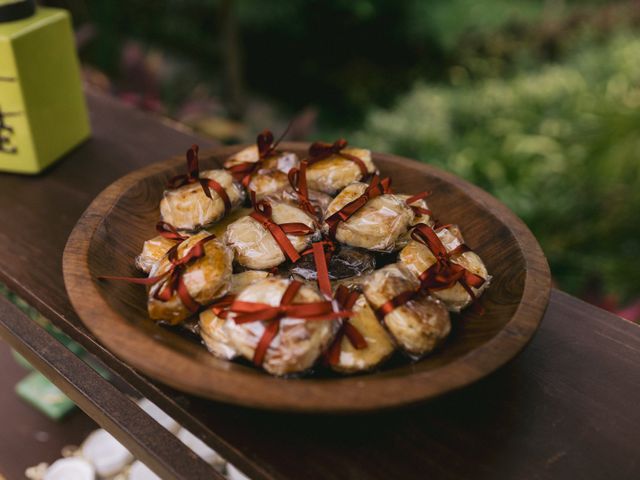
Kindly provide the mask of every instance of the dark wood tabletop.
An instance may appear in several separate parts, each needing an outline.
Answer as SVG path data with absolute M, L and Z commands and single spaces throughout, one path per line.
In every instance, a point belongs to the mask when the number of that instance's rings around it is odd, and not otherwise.
M 322 416 L 278 414 L 220 404 L 186 395 L 151 381 L 118 360 L 92 338 L 73 311 L 64 288 L 61 269 L 62 250 L 72 227 L 93 198 L 115 179 L 136 168 L 178 154 L 195 142 L 206 148 L 213 143 L 104 97 L 88 94 L 94 136 L 43 174 L 31 177 L 0 173 L 0 280 L 98 358 L 111 370 L 116 388 L 103 385 L 79 366 L 71 368 L 55 340 L 35 332 L 9 307 L 0 308 L 0 334 L 30 358 L 90 415 L 166 478 L 213 478 L 202 464 L 165 438 L 133 403 L 118 398 L 126 386 L 149 398 L 254 479 L 526 478 L 640 478 L 640 408 L 640 327 L 554 289 L 541 329 L 521 355 L 504 368 L 472 386 L 421 406 L 394 411 L 358 416 Z

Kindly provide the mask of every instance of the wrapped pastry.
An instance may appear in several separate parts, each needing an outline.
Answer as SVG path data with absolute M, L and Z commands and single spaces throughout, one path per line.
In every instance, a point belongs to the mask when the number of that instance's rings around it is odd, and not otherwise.
M 425 198 L 429 196 L 431 192 L 422 192 L 412 196 L 401 194 L 396 195 L 405 202 L 412 210 L 414 214 L 414 218 L 410 226 L 414 226 L 421 223 L 432 226 L 436 223 L 432 212 L 428 206 Z M 399 237 L 395 247 L 402 248 L 408 244 L 411 239 L 411 230 L 409 229 Z
M 363 292 L 376 313 L 399 346 L 407 353 L 416 358 L 420 357 L 432 351 L 448 336 L 451 328 L 449 314 L 445 307 L 438 301 L 427 295 L 419 292 L 419 283 L 416 277 L 401 263 L 396 263 L 385 267 L 376 271 L 368 277 L 368 281 L 363 283 Z
M 331 252 L 328 259 L 328 275 L 330 280 L 333 281 L 365 275 L 372 272 L 375 268 L 375 258 L 367 251 L 346 246 L 341 246 L 337 247 L 333 244 L 329 244 L 332 245 Z M 307 281 L 317 281 L 317 269 L 312 255 L 305 255 L 297 262 L 289 266 L 284 273 L 293 275 Z
M 308 182 L 311 189 L 334 195 L 348 185 L 354 182 L 364 180 L 370 175 L 376 172 L 377 170 L 371 159 L 371 152 L 365 149 L 353 148 L 347 148 L 347 140 L 340 139 L 332 144 L 321 142 L 314 142 L 309 149 L 309 167 L 307 173 Z
M 233 301 L 236 295 L 248 286 L 271 275 L 269 272 L 254 270 L 249 270 L 244 272 L 233 274 L 231 278 L 231 284 L 229 292 L 225 297 L 200 313 L 199 320 L 199 332 L 208 350 L 214 355 L 219 358 L 230 360 L 234 358 L 238 355 L 236 350 L 230 343 L 228 334 L 225 325 L 226 321 L 222 312 L 226 312 Z
M 423 288 L 427 290 L 444 303 L 450 311 L 458 312 L 474 301 L 488 286 L 490 277 L 484 264 L 480 257 L 466 246 L 460 231 L 456 225 L 438 227 L 434 230 L 427 225 L 421 224 L 415 227 L 411 235 L 412 239 L 400 253 L 399 260 L 407 266 L 410 271 L 420 279 Z
M 350 291 L 343 286 L 337 289 L 335 297 L 342 310 L 351 310 L 354 314 L 349 318 L 344 320 L 340 327 L 332 344 L 327 351 L 328 363 L 333 370 L 343 373 L 352 373 L 364 371 L 375 368 L 391 356 L 395 349 L 393 341 L 389 334 L 381 324 L 363 295 L 356 291 Z
M 161 221 L 156 224 L 157 236 L 144 242 L 142 252 L 136 257 L 135 261 L 136 267 L 145 272 L 148 273 L 157 262 L 164 257 L 171 248 L 187 239 L 189 235 L 178 232 L 176 228 L 169 224 Z
M 257 138 L 256 144 L 241 150 L 226 160 L 224 166 L 247 190 L 256 192 L 256 199 L 261 199 L 265 196 L 279 193 L 287 187 L 288 183 L 287 175 L 290 169 L 297 166 L 299 161 L 296 154 L 289 152 L 281 152 L 277 150 L 277 146 L 281 139 L 275 142 L 273 135 L 269 130 L 264 130 Z
M 247 287 L 239 293 L 229 310 L 225 326 L 232 346 L 245 358 L 262 367 L 268 372 L 275 375 L 285 375 L 305 371 L 312 367 L 323 351 L 331 341 L 339 324 L 336 319 L 345 316 L 345 312 L 334 312 L 331 302 L 324 299 L 317 290 L 299 282 L 274 277 L 262 280 Z
M 365 248 L 370 250 L 386 252 L 394 250 L 398 240 L 408 229 L 414 218 L 414 214 L 411 208 L 398 196 L 390 193 L 388 179 L 380 181 L 375 176 L 370 185 L 358 182 L 348 185 L 336 196 L 326 211 L 324 229 L 330 237 L 350 246 Z
M 245 195 L 241 186 L 234 181 L 230 173 L 221 169 L 199 172 L 198 161 L 198 148 L 195 144 L 187 153 L 187 158 L 189 173 L 172 178 L 169 183 L 169 188 L 164 191 L 160 206 L 161 219 L 179 229 L 193 231 L 216 222 L 244 201 Z
M 224 238 L 225 243 L 233 250 L 236 263 L 251 269 L 268 269 L 278 266 L 287 259 L 293 262 L 297 261 L 300 257 L 299 253 L 309 245 L 315 230 L 314 219 L 298 207 L 283 202 L 261 200 L 255 204 L 255 209 L 251 214 L 236 221 L 228 226 Z
M 151 319 L 166 322 L 173 325 L 180 323 L 190 315 L 197 312 L 200 307 L 211 303 L 228 292 L 232 273 L 232 253 L 222 242 L 206 232 L 201 232 L 190 237 L 171 250 L 164 258 L 154 265 L 147 280 L 151 284 L 148 294 L 148 311 Z

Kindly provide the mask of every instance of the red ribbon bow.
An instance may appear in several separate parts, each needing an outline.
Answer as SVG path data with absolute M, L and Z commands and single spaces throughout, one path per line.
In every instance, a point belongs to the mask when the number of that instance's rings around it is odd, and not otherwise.
M 447 289 L 453 287 L 458 281 L 461 285 L 470 296 L 473 302 L 477 299 L 471 287 L 478 288 L 485 284 L 485 279 L 469 271 L 462 266 L 450 260 L 453 255 L 459 254 L 471 250 L 465 244 L 461 244 L 452 251 L 448 251 L 438 236 L 436 231 L 424 224 L 418 224 L 413 230 L 411 235 L 413 239 L 427 246 L 436 258 L 436 262 L 426 270 L 419 275 L 422 289 L 435 291 Z M 438 228 L 440 229 L 447 227 L 443 226 Z
M 266 304 L 235 300 L 228 309 L 235 314 L 234 320 L 236 324 L 241 324 L 259 321 L 267 322 L 264 332 L 255 349 L 253 359 L 254 364 L 261 366 L 269 346 L 279 332 L 280 322 L 283 318 L 298 318 L 310 321 L 332 320 L 350 315 L 350 312 L 334 312 L 330 301 L 324 301 L 308 303 L 292 303 L 302 284 L 297 281 L 292 281 L 285 291 L 278 306 L 273 306 Z
M 197 259 L 204 257 L 205 253 L 205 244 L 215 238 L 215 235 L 210 235 L 198 241 L 194 246 L 193 245 L 184 256 L 178 258 L 178 244 L 173 247 L 168 251 L 167 255 L 171 265 L 167 271 L 157 276 L 145 278 L 114 276 L 99 276 L 98 279 L 113 280 L 120 280 L 148 286 L 154 285 L 164 280 L 164 284 L 154 293 L 154 298 L 164 302 L 169 301 L 176 292 L 181 301 L 188 310 L 193 313 L 197 312 L 201 305 L 190 295 L 184 282 L 183 275 L 189 265 Z
M 277 154 L 277 147 L 286 135 L 291 127 L 291 122 L 280 137 L 275 142 L 273 133 L 267 129 L 264 130 L 257 136 L 256 143 L 258 151 L 258 160 L 255 162 L 244 162 L 226 168 L 236 180 L 240 181 L 244 188 L 248 188 L 252 175 L 261 169 L 265 160 Z
M 299 168 L 295 167 L 289 170 L 288 177 L 291 187 L 297 195 L 297 201 L 300 207 L 315 219 L 316 219 L 318 214 L 315 206 L 310 201 L 306 175 L 306 170 L 308 165 L 308 161 L 302 161 Z
M 300 255 L 292 244 L 287 235 L 302 236 L 311 234 L 314 232 L 313 228 L 298 222 L 278 224 L 273 221 L 272 216 L 272 208 L 270 204 L 267 200 L 255 201 L 255 192 L 251 190 L 251 196 L 254 207 L 254 211 L 249 215 L 255 220 L 268 230 L 279 246 L 284 254 L 291 262 L 295 263 L 300 259 Z
M 348 143 L 345 139 L 342 138 L 337 140 L 332 144 L 318 141 L 311 144 L 308 151 L 309 155 L 309 163 L 312 164 L 334 155 L 338 156 L 355 163 L 361 171 L 363 178 L 367 176 L 369 172 L 364 162 L 357 156 L 342 151 L 347 147 Z
M 330 216 L 325 220 L 329 227 L 329 237 L 333 239 L 335 235 L 339 223 L 347 220 L 365 205 L 368 201 L 380 196 L 391 192 L 391 180 L 387 178 L 380 180 L 378 176 L 374 175 L 370 184 L 361 196 L 352 201 Z
M 198 155 L 199 149 L 198 145 L 192 145 L 190 149 L 186 152 L 188 173 L 172 177 L 168 183 L 168 189 L 175 189 L 188 184 L 199 183 L 202 188 L 204 193 L 208 198 L 212 199 L 210 189 L 212 189 L 217 193 L 224 203 L 226 213 L 230 210 L 232 206 L 228 195 L 223 187 L 216 181 L 212 179 L 204 178 L 199 178 L 199 159 Z
M 433 214 L 431 210 L 417 205 L 411 205 L 414 203 L 424 199 L 430 196 L 432 192 L 430 191 L 424 191 L 410 197 L 404 202 L 411 208 L 415 215 L 425 215 L 432 216 Z

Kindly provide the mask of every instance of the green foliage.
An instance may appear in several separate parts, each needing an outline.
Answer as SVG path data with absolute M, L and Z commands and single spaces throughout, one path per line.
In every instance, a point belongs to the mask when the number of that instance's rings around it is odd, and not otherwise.
M 462 176 L 490 191 L 522 217 L 539 239 L 550 261 L 554 275 L 561 287 L 575 293 L 581 292 L 586 286 L 602 279 L 607 290 L 623 298 L 640 293 L 640 271 L 634 261 L 640 250 L 640 89 L 640 36 L 621 33 L 602 46 L 587 46 L 560 65 L 547 65 L 534 72 L 522 73 L 508 79 L 491 79 L 456 88 L 418 84 L 390 110 L 375 110 L 369 114 L 363 129 L 351 137 L 353 141 L 377 150 L 394 152 L 435 164 Z

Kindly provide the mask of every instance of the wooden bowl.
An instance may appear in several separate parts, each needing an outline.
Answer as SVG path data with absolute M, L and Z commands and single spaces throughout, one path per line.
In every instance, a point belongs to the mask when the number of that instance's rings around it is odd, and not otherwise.
M 182 155 L 130 173 L 109 186 L 92 202 L 75 227 L 65 248 L 63 263 L 65 285 L 73 306 L 85 324 L 102 343 L 122 359 L 151 377 L 180 390 L 219 401 L 272 410 L 315 412 L 348 412 L 376 410 L 419 402 L 467 385 L 485 376 L 510 360 L 526 345 L 538 327 L 547 305 L 550 291 L 550 275 L 547 263 L 539 245 L 527 227 L 507 208 L 486 192 L 454 176 L 431 166 L 388 154 L 373 154 L 383 176 L 392 176 L 395 191 L 410 194 L 425 190 L 433 191 L 428 203 L 441 222 L 459 224 L 467 242 L 484 260 L 494 279 L 481 300 L 486 312 L 482 316 L 467 311 L 454 319 L 453 334 L 440 350 L 418 362 L 385 367 L 378 371 L 350 377 L 282 379 L 271 376 L 252 367 L 216 359 L 202 346 L 147 319 L 145 287 L 125 283 L 98 281 L 97 276 L 106 274 L 137 276 L 133 263 L 145 240 L 155 235 L 154 226 L 159 217 L 159 202 L 168 178 L 185 171 L 185 159 Z M 219 168 L 220 162 L 241 147 L 236 146 L 216 149 L 201 155 L 201 168 Z M 288 143 L 281 147 L 303 155 L 308 144 Z

